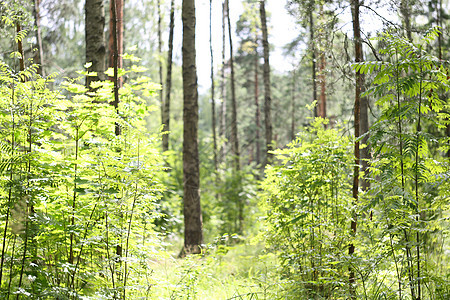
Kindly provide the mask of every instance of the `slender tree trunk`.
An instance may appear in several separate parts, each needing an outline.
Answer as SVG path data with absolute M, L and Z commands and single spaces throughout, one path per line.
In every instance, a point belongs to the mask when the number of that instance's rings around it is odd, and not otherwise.
M 169 47 L 168 51 L 167 70 L 165 91 L 165 95 L 163 117 L 164 117 L 163 122 L 164 128 L 163 126 L 163 131 L 170 131 L 170 100 L 171 96 L 172 74 L 172 68 L 173 50 L 174 28 L 174 19 L 175 5 L 174 0 L 171 0 L 169 32 L 169 41 L 168 45 Z M 169 150 L 169 133 L 163 135 L 162 142 L 163 140 L 163 151 Z
M 325 118 L 327 117 L 326 108 L 326 63 L 325 52 L 326 42 L 324 38 L 324 34 L 319 34 L 320 55 L 319 56 L 319 71 L 318 78 L 320 86 L 320 98 L 318 102 L 318 116 Z M 323 28 L 324 24 L 323 13 L 323 5 L 321 2 L 320 6 L 319 11 L 321 27 Z
M 122 67 L 123 40 L 123 0 L 111 0 L 110 11 L 111 18 L 110 25 L 110 38 L 109 42 L 110 56 L 110 65 L 112 64 L 114 71 L 113 81 L 114 85 L 114 100 L 111 104 L 115 107 L 117 114 L 119 113 L 119 105 L 120 101 L 119 96 L 119 90 L 123 82 L 118 77 L 118 69 Z M 119 235 L 119 240 L 116 246 L 116 254 L 117 258 L 116 260 L 119 266 L 117 270 L 117 282 L 120 282 L 120 268 L 122 261 L 123 248 L 121 235 Z M 115 125 L 115 135 L 117 136 L 121 135 L 121 129 L 120 124 L 116 122 Z M 119 218 L 123 220 L 123 213 L 120 213 Z
M 442 12 L 443 14 L 442 0 L 438 0 L 437 9 L 437 16 L 436 25 L 440 27 L 441 34 L 440 32 L 437 38 L 438 38 L 438 56 L 439 60 L 442 60 L 442 32 L 443 28 L 442 23 Z
M 323 118 L 327 118 L 326 107 L 326 81 L 325 70 L 326 64 L 325 55 L 323 52 L 320 54 L 319 73 L 320 93 L 320 97 L 318 105 L 319 111 L 319 116 Z
M 237 109 L 235 85 L 235 79 L 234 60 L 231 25 L 230 16 L 229 0 L 227 0 L 226 3 L 227 16 L 228 30 L 229 39 L 230 55 L 231 81 L 231 105 L 232 110 L 231 131 L 232 148 L 233 158 L 233 168 L 236 172 L 240 170 L 240 156 L 238 135 L 237 120 Z
M 353 178 L 353 189 L 352 187 L 353 200 L 354 206 L 358 202 L 359 178 L 359 173 L 360 169 L 359 165 L 360 161 L 360 155 L 359 142 L 357 139 L 360 134 L 360 105 L 361 101 L 360 97 L 363 84 L 363 75 L 356 71 L 355 78 L 356 83 L 355 88 L 354 117 L 354 139 L 355 137 L 354 150 L 355 162 Z M 352 0 L 351 4 L 352 8 L 352 17 L 354 37 L 355 61 L 357 63 L 362 61 L 362 48 L 360 32 L 359 9 L 359 0 Z M 350 267 L 349 282 L 349 288 L 352 299 L 356 299 L 356 295 L 355 284 L 356 284 L 355 271 L 352 267 Z M 351 231 L 352 235 L 356 235 L 357 223 L 357 218 L 356 213 L 353 213 L 353 217 L 351 221 Z M 355 247 L 352 242 L 349 247 L 349 255 L 352 256 L 355 251 Z
M 412 42 L 412 38 L 411 19 L 411 9 L 410 0 L 401 0 L 400 7 L 400 12 L 402 15 L 404 25 L 408 40 L 411 42 Z
M 271 97 L 270 69 L 269 58 L 269 50 L 268 35 L 266 15 L 265 6 L 265 0 L 261 0 L 260 3 L 260 13 L 262 32 L 263 35 L 262 40 L 263 47 L 264 65 L 263 69 L 264 87 L 264 95 L 265 99 L 264 103 L 265 125 L 266 149 L 266 157 L 265 164 L 271 163 L 273 155 L 269 152 L 273 150 L 272 143 L 273 138 L 272 133 L 271 105 L 272 100 Z
M 229 44 L 230 50 L 230 55 L 231 81 L 231 106 L 232 110 L 231 123 L 231 138 L 232 142 L 233 164 L 233 168 L 234 176 L 238 177 L 237 189 L 240 190 L 241 186 L 239 171 L 240 173 L 240 156 L 239 143 L 237 121 L 237 104 L 235 84 L 235 78 L 234 59 L 232 37 L 230 14 L 229 0 L 226 0 L 227 19 L 228 27 Z M 244 214 L 243 216 L 244 205 L 243 201 L 238 197 L 236 200 L 238 226 L 236 227 L 237 233 L 242 234 L 243 230 Z
M 315 49 L 314 30 L 315 30 L 314 23 L 313 13 L 314 7 L 314 1 L 312 1 L 311 7 L 309 11 L 310 39 L 310 43 L 312 59 L 312 74 L 313 96 L 313 101 L 317 101 L 318 100 L 317 95 L 317 88 L 316 67 L 316 53 Z M 318 109 L 317 104 L 314 108 L 314 117 L 318 117 Z
M 254 86 L 255 108 L 256 130 L 255 134 L 256 138 L 255 142 L 256 146 L 256 159 L 257 165 L 260 165 L 261 161 L 260 137 L 260 118 L 259 95 L 259 80 L 258 76 L 259 70 L 259 62 L 258 64 L 259 57 L 257 49 L 257 46 L 255 48 L 255 55 L 254 62 L 255 66 L 254 75 Z M 255 37 L 255 45 L 259 45 L 258 44 L 258 39 L 256 35 Z
M 183 32 L 182 53 L 183 99 L 184 97 L 183 114 L 183 121 L 184 125 L 183 136 L 183 167 L 184 189 L 184 223 L 185 227 L 184 238 L 184 246 L 181 255 L 201 252 L 200 246 L 203 242 L 202 223 L 202 218 L 199 188 L 199 164 L 198 141 L 198 98 L 197 81 L 196 58 L 195 35 L 196 20 L 195 15 L 195 0 L 183 0 L 182 9 Z
M 104 34 L 105 20 L 103 0 L 86 0 L 85 5 L 85 26 L 86 58 L 86 62 L 91 62 L 92 64 L 88 71 L 97 72 L 97 76 L 92 76 L 86 77 L 86 86 L 89 88 L 91 82 L 95 81 L 104 80 L 105 62 L 106 51 L 105 44 Z
M 226 69 L 225 53 L 226 49 L 226 0 L 222 4 L 222 58 L 221 81 L 221 99 L 222 99 L 220 108 L 219 117 L 219 134 L 222 139 L 220 149 L 220 157 L 224 160 L 226 152 L 225 148 L 226 128 L 226 116 L 227 112 L 226 107 L 225 69 Z
M 42 41 L 41 35 L 40 16 L 40 4 L 41 0 L 33 0 L 34 4 L 33 10 L 34 18 L 34 23 L 36 27 L 36 34 L 37 48 L 38 48 L 35 55 L 34 62 L 35 63 L 39 64 L 39 67 L 37 71 L 41 76 L 45 76 L 44 65 L 44 59 Z
M 108 59 L 109 63 L 109 67 L 114 68 L 115 52 L 115 47 L 117 47 L 117 68 L 123 68 L 123 60 L 122 58 L 124 42 L 123 38 L 124 36 L 123 24 L 124 8 L 124 0 L 111 0 L 110 10 L 110 14 L 109 31 L 110 32 L 108 45 L 109 49 L 109 57 Z M 122 79 L 118 79 L 118 87 L 122 87 Z M 115 3 L 115 13 L 113 10 L 113 3 Z
M 23 41 L 20 39 L 19 38 L 17 42 L 18 46 L 18 51 L 20 55 L 19 64 L 20 71 L 24 71 L 25 69 L 25 60 L 23 48 Z M 16 26 L 16 33 L 18 34 L 22 31 L 21 26 L 17 21 Z M 20 80 L 23 82 L 26 80 L 24 78 Z
M 296 97 L 296 73 L 294 68 L 293 72 L 292 81 L 292 91 L 291 110 L 291 140 L 292 142 L 295 138 L 296 133 L 295 130 L 295 117 Z
M 158 36 L 158 55 L 159 77 L 159 82 L 162 87 L 163 85 L 163 76 L 162 55 L 162 30 L 161 26 L 162 20 L 161 5 L 161 1 L 157 0 L 158 26 L 157 24 Z M 165 117 L 164 116 L 164 105 L 163 103 L 164 99 L 163 95 L 164 87 L 163 88 L 159 94 L 160 101 L 161 123 L 164 124 Z
M 212 0 L 210 0 L 210 27 L 209 25 L 210 43 L 211 68 L 211 103 L 212 123 L 213 145 L 213 150 L 214 166 L 216 172 L 218 168 L 217 152 L 217 148 L 216 125 L 216 118 L 215 97 L 215 93 L 214 70 L 214 61 L 212 41 Z

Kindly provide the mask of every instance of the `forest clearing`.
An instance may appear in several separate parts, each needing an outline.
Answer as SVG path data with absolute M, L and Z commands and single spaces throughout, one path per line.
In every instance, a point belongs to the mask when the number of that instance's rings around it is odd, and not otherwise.
M 0 299 L 218 299 L 281 299 L 450 300 L 450 101 L 450 13 L 448 0 L 319 0 L 0 0 Z

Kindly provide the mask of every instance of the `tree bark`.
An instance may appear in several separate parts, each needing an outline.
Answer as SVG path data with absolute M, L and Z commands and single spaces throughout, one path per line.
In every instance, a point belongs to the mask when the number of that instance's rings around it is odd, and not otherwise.
M 222 4 L 222 58 L 221 81 L 221 99 L 222 99 L 220 108 L 219 117 L 219 134 L 222 140 L 220 148 L 220 157 L 224 160 L 226 151 L 225 148 L 226 126 L 226 112 L 227 114 L 226 105 L 226 97 L 225 78 L 225 74 L 226 64 L 225 60 L 226 42 L 226 0 Z
M 39 67 L 37 71 L 41 76 L 45 76 L 44 65 L 44 59 L 42 41 L 41 35 L 40 16 L 40 4 L 41 0 L 34 0 L 34 6 L 33 10 L 34 18 L 36 29 L 36 33 L 37 49 L 34 60 L 35 63 L 39 64 Z
M 273 138 L 272 133 L 271 106 L 271 102 L 270 77 L 269 50 L 268 35 L 266 15 L 265 6 L 265 0 L 261 0 L 260 3 L 260 13 L 262 32 L 263 37 L 262 38 L 263 49 L 264 63 L 263 71 L 264 85 L 264 95 L 265 99 L 264 103 L 265 125 L 266 149 L 266 157 L 265 164 L 271 163 L 273 155 L 269 152 L 273 150 L 272 143 Z
M 232 108 L 231 133 L 232 146 L 233 160 L 233 170 L 237 172 L 240 170 L 240 157 L 239 144 L 237 122 L 237 105 L 236 101 L 235 80 L 234 60 L 231 25 L 230 16 L 229 0 L 227 0 L 226 3 L 228 30 L 229 37 L 230 55 L 231 80 L 231 104 Z
M 174 19 L 175 5 L 174 0 L 171 0 L 169 32 L 169 40 L 168 44 L 169 48 L 168 50 L 167 69 L 165 92 L 164 108 L 163 113 L 163 131 L 170 131 L 170 100 L 171 96 L 172 74 L 173 47 L 174 31 Z M 162 139 L 163 147 L 163 151 L 169 150 L 169 133 L 164 134 Z
M 105 20 L 103 0 L 86 0 L 85 5 L 85 28 L 86 58 L 86 62 L 91 62 L 92 64 L 88 71 L 92 72 L 96 72 L 98 76 L 90 76 L 86 77 L 86 85 L 90 90 L 90 83 L 94 81 L 104 80 L 105 61 L 106 52 L 104 34 Z
M 124 12 L 123 8 L 124 0 L 111 0 L 110 11 L 110 15 L 109 30 L 110 34 L 109 39 L 109 57 L 108 59 L 109 63 L 109 67 L 114 67 L 114 51 L 115 43 L 117 46 L 117 67 L 122 69 L 123 65 L 123 60 L 122 58 L 124 41 L 123 40 L 124 33 L 123 26 L 123 18 Z M 116 6 L 115 13 L 116 17 L 114 19 L 113 12 L 113 2 L 115 2 L 115 8 Z M 122 81 L 123 80 L 119 79 L 119 87 L 123 86 L 122 85 Z M 115 37 L 117 39 L 117 43 L 114 42 Z M 113 33 L 116 32 L 116 34 Z
M 163 84 L 163 76 L 162 55 L 162 30 L 161 25 L 162 21 L 161 6 L 161 1 L 157 0 L 158 26 L 157 24 L 158 38 L 158 55 L 159 77 L 159 82 L 162 87 L 162 89 L 159 94 L 160 102 L 161 123 L 164 124 L 164 106 L 163 102 L 164 100 L 163 93 L 164 89 Z
M 196 22 L 195 13 L 195 0 L 183 0 L 182 9 L 183 32 L 182 53 L 183 101 L 184 101 L 183 110 L 184 131 L 183 132 L 183 167 L 184 189 L 184 223 L 185 227 L 184 240 L 184 246 L 181 255 L 193 253 L 200 253 L 201 249 L 200 246 L 203 242 L 202 223 L 202 217 L 200 201 L 199 186 L 200 182 L 199 177 L 198 129 L 198 101 L 197 78 L 196 62 L 195 31 Z
M 410 5 L 409 0 L 401 0 L 400 7 L 400 12 L 402 15 L 406 33 L 409 41 L 412 42 L 412 38 L 411 19 L 411 9 Z
M 313 101 L 317 101 L 318 100 L 317 95 L 317 88 L 316 67 L 316 53 L 315 49 L 314 30 L 315 30 L 313 17 L 314 1 L 312 1 L 311 6 L 309 12 L 310 37 L 310 43 L 312 59 L 312 74 L 313 96 Z M 318 117 L 318 110 L 317 103 L 314 109 L 314 117 Z
M 296 71 L 294 68 L 293 72 L 292 81 L 292 91 L 291 110 L 291 140 L 292 142 L 295 138 L 296 133 L 295 130 L 295 117 L 296 97 Z
M 352 193 L 354 206 L 358 202 L 359 192 L 359 175 L 360 169 L 359 165 L 360 161 L 360 150 L 358 138 L 360 134 L 360 116 L 361 92 L 363 85 L 363 78 L 361 73 L 355 72 L 355 79 L 356 82 L 355 87 L 354 117 L 354 139 L 355 137 L 354 150 L 355 162 L 353 178 L 353 184 Z M 362 47 L 360 31 L 359 10 L 359 0 L 352 0 L 351 4 L 352 8 L 352 18 L 354 38 L 355 60 L 356 63 L 363 61 L 362 54 Z M 350 267 L 349 274 L 349 287 L 351 299 L 356 299 L 356 294 L 355 285 L 356 281 L 354 268 Z M 351 231 L 352 235 L 356 235 L 357 223 L 357 217 L 355 212 L 353 215 L 351 222 Z M 355 247 L 352 242 L 349 246 L 349 255 L 352 256 L 355 251 Z
M 218 170 L 217 149 L 216 125 L 216 118 L 215 97 L 215 93 L 214 70 L 214 61 L 212 41 L 212 0 L 210 0 L 210 22 L 209 27 L 210 43 L 211 68 L 211 104 L 212 124 L 213 146 L 213 152 L 214 168 L 216 172 Z
M 256 161 L 257 165 L 260 165 L 261 161 L 260 132 L 260 119 L 259 94 L 259 81 L 258 77 L 259 69 L 259 62 L 258 64 L 259 57 L 257 47 L 258 43 L 258 39 L 256 35 L 255 37 L 255 55 L 254 62 L 255 66 L 254 75 L 254 88 L 255 106 L 255 110 L 256 130 L 255 134 L 256 154 Z
M 325 55 L 322 50 L 322 53 L 320 54 L 319 73 L 320 93 L 320 98 L 318 104 L 318 115 L 323 118 L 327 118 L 326 105 L 326 79 L 325 70 L 326 64 Z

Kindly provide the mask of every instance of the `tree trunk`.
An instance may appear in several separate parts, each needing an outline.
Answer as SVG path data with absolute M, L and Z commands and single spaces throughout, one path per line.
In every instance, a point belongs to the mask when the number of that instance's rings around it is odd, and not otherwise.
M 259 95 L 259 81 L 258 77 L 259 69 L 259 62 L 258 64 L 259 57 L 257 49 L 258 41 L 258 39 L 256 35 L 255 38 L 255 55 L 254 62 L 255 66 L 254 75 L 254 86 L 255 108 L 256 130 L 255 134 L 256 154 L 256 161 L 257 165 L 260 165 L 261 161 L 260 136 L 260 118 Z
M 122 67 L 122 59 L 121 55 L 123 52 L 123 0 L 111 0 L 110 11 L 111 18 L 110 19 L 110 38 L 109 43 L 110 57 L 109 61 L 114 70 L 113 82 L 114 84 L 114 100 L 111 104 L 115 107 L 117 114 L 119 113 L 119 89 L 122 83 L 118 76 L 118 69 Z M 120 267 L 122 260 L 123 249 L 121 237 L 116 247 L 116 255 L 117 257 L 116 262 L 120 265 L 117 269 L 117 281 L 119 282 L 121 273 L 120 272 Z M 119 123 L 115 122 L 115 136 L 121 135 L 121 129 Z M 120 213 L 120 218 L 123 219 L 123 213 Z
M 36 32 L 37 50 L 35 55 L 34 62 L 35 63 L 39 64 L 39 67 L 37 71 L 41 76 L 45 76 L 44 66 L 44 59 L 42 41 L 41 35 L 40 18 L 40 4 L 41 0 L 34 0 L 34 6 L 33 11 L 35 24 L 36 28 Z
M 175 5 L 174 0 L 171 0 L 169 32 L 169 40 L 168 44 L 169 48 L 168 50 L 167 69 L 166 79 L 165 94 L 164 106 L 163 115 L 163 131 L 170 131 L 170 100 L 171 96 L 172 74 L 173 47 L 174 31 L 174 19 Z M 163 151 L 169 150 L 169 133 L 163 135 L 162 141 L 163 145 Z
M 354 119 L 354 139 L 355 137 L 354 150 L 355 162 L 353 178 L 353 184 L 352 193 L 354 206 L 358 201 L 359 175 L 360 169 L 359 165 L 360 161 L 360 155 L 359 142 L 357 139 L 360 134 L 360 116 L 361 92 L 363 85 L 363 75 L 356 71 L 355 76 L 356 85 L 355 86 Z M 360 32 L 359 9 L 359 0 L 352 0 L 351 4 L 352 8 L 352 17 L 354 37 L 355 61 L 357 63 L 362 61 L 362 46 Z M 356 299 L 356 294 L 355 285 L 356 281 L 354 268 L 350 267 L 349 274 L 349 287 L 351 299 Z M 355 212 L 351 221 L 351 233 L 356 236 L 357 222 L 357 217 Z M 355 251 L 355 247 L 352 242 L 349 246 L 349 255 L 352 256 Z
M 270 73 L 269 54 L 268 32 L 267 27 L 265 5 L 265 0 L 261 0 L 260 3 L 260 13 L 262 32 L 263 35 L 262 40 L 263 47 L 264 65 L 263 69 L 264 85 L 264 97 L 265 99 L 264 104 L 265 126 L 266 148 L 266 157 L 265 164 L 271 163 L 272 157 L 273 155 L 269 152 L 274 149 L 272 149 L 272 139 L 273 141 L 272 132 L 271 107 Z
M 295 138 L 296 133 L 295 130 L 295 120 L 296 94 L 296 73 L 294 68 L 293 72 L 292 81 L 292 91 L 291 110 L 291 140 L 292 142 Z
M 314 26 L 313 11 L 314 1 L 312 1 L 312 6 L 309 11 L 310 39 L 310 43 L 312 58 L 312 74 L 313 96 L 313 101 L 317 101 L 318 100 L 317 95 L 317 88 L 316 67 L 316 53 L 315 49 L 314 30 L 315 30 Z M 314 109 L 314 117 L 318 117 L 318 110 L 317 103 Z
M 401 0 L 400 7 L 400 12 L 402 15 L 403 21 L 405 28 L 408 40 L 411 42 L 412 42 L 412 38 L 411 19 L 411 9 L 409 1 L 411 0 Z
M 240 170 L 240 161 L 239 142 L 238 138 L 237 117 L 237 105 L 236 100 L 235 81 L 234 58 L 233 51 L 232 36 L 230 16 L 229 0 L 227 0 L 226 3 L 228 30 L 229 37 L 230 55 L 231 80 L 231 105 L 232 110 L 231 131 L 232 148 L 233 158 L 233 168 L 236 172 Z
M 110 34 L 109 39 L 109 57 L 108 59 L 109 63 L 109 67 L 114 68 L 114 43 L 115 45 L 114 39 L 117 38 L 117 67 L 122 69 L 123 65 L 123 60 L 122 58 L 124 41 L 123 40 L 124 33 L 123 26 L 124 4 L 124 0 L 111 0 L 110 11 L 110 15 L 109 30 Z M 113 17 L 113 2 L 115 2 L 116 9 L 115 12 L 116 18 Z M 120 88 L 122 85 L 122 81 L 120 78 L 118 83 Z M 113 33 L 116 32 L 116 34 Z
M 199 177 L 198 129 L 198 101 L 197 78 L 196 62 L 195 31 L 196 22 L 195 13 L 195 0 L 183 0 L 182 9 L 183 32 L 182 55 L 183 97 L 184 101 L 183 110 L 183 121 L 184 125 L 183 138 L 183 167 L 184 189 L 184 223 L 185 227 L 184 240 L 184 246 L 181 255 L 193 253 L 200 253 L 200 246 L 203 242 L 202 223 L 202 217 L 200 201 L 199 186 L 200 182 Z
M 105 58 L 106 52 L 104 36 L 105 18 L 104 11 L 103 0 L 86 0 L 85 5 L 85 28 L 86 58 L 86 62 L 91 62 L 92 64 L 88 70 L 91 72 L 97 72 L 97 76 L 90 76 L 86 77 L 86 85 L 90 90 L 90 82 L 95 81 L 104 80 L 105 62 Z
M 320 98 L 318 104 L 318 116 L 325 118 L 327 117 L 326 108 L 326 86 L 325 65 L 326 67 L 325 55 L 322 50 L 322 53 L 320 54 L 319 73 L 320 93 Z
M 214 168 L 216 172 L 218 168 L 217 152 L 217 148 L 216 125 L 216 120 L 215 95 L 214 70 L 214 61 L 212 41 L 212 0 L 210 0 L 210 27 L 209 25 L 210 43 L 211 68 L 211 104 L 212 124 L 213 146 L 213 150 Z
M 162 31 L 161 24 L 162 20 L 161 7 L 161 1 L 157 0 L 158 26 L 157 24 L 158 38 L 158 55 L 159 77 L 159 82 L 162 87 L 162 89 L 159 94 L 160 102 L 161 123 L 164 124 L 164 106 L 163 102 L 164 100 L 163 93 L 164 89 L 163 84 L 163 76 L 162 55 Z
M 220 157 L 224 160 L 226 152 L 225 148 L 226 126 L 226 97 L 225 78 L 225 74 L 226 64 L 225 60 L 226 42 L 226 0 L 222 4 L 222 59 L 221 82 L 221 99 L 222 99 L 220 108 L 219 117 L 219 134 L 222 140 L 220 148 Z

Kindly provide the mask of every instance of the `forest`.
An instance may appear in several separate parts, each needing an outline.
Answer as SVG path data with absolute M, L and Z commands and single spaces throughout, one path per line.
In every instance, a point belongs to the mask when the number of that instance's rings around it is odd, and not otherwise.
M 450 8 L 448 0 L 104 0 L 0 0 L 0 299 L 253 299 L 450 300 L 450 101 Z

